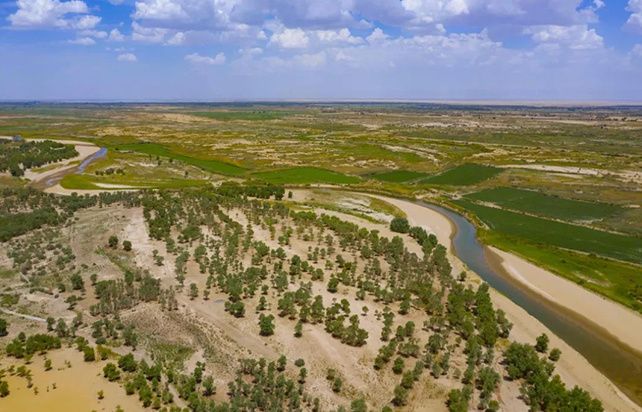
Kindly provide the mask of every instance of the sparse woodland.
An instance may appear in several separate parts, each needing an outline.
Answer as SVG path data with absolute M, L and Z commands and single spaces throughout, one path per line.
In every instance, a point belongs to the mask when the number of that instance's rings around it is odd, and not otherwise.
M 25 360 L 71 344 L 89 362 L 103 361 L 102 373 L 106 381 L 118 382 L 128 395 L 137 397 L 143 407 L 167 411 L 395 410 L 402 407 L 412 411 L 416 397 L 430 385 L 443 387 L 441 397 L 450 411 L 502 410 L 501 385 L 517 385 L 525 409 L 551 411 L 602 411 L 602 405 L 581 388 L 568 388 L 554 371 L 560 350 L 549 347 L 545 334 L 530 345 L 511 341 L 511 324 L 502 311 L 494 309 L 487 284 L 476 285 L 451 269 L 445 247 L 432 235 L 400 218 L 393 220 L 390 230 L 401 235 L 390 237 L 330 214 L 289 207 L 280 201 L 286 193 L 281 186 L 225 184 L 215 189 L 105 193 L 98 196 L 59 197 L 25 189 L 3 190 L 0 201 L 0 238 L 17 272 L 35 289 L 60 296 L 77 314 L 72 322 L 49 317 L 45 333 L 9 336 L 4 355 Z M 226 365 L 229 379 L 223 385 L 214 371 L 217 347 L 206 351 L 203 359 L 189 365 L 156 354 L 136 324 L 127 320 L 138 308 L 152 307 L 164 316 L 185 315 L 192 303 L 210 311 L 223 309 L 230 321 L 250 324 L 247 335 L 261 347 L 291 338 L 290 356 L 243 356 Z M 154 250 L 154 266 L 142 267 L 125 258 L 137 252 L 138 243 L 112 235 L 98 249 L 102 256 L 120 263 L 121 276 L 109 280 L 87 275 L 91 270 L 76 265 L 73 251 L 59 240 L 59 230 L 72 222 L 79 211 L 116 207 L 141 208 L 149 236 L 166 250 Z M 295 355 L 297 342 L 324 337 L 350 353 L 362 353 L 359 364 L 325 365 Z M 374 395 L 345 372 L 352 370 L 381 382 Z M 14 368 L 0 373 L 0 396 L 12 396 L 3 375 L 21 373 Z M 171 277 L 162 279 L 154 274 L 161 267 L 171 271 Z M 0 321 L 0 336 L 10 319 Z

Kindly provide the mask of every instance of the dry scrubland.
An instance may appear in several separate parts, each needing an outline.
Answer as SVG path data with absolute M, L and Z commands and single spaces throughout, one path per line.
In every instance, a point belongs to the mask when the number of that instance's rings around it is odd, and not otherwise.
M 636 406 L 574 350 L 511 301 L 487 288 L 450 251 L 451 224 L 441 215 L 400 200 L 364 192 L 428 199 L 455 208 L 477 222 L 483 240 L 499 248 L 507 273 L 550 300 L 573 307 L 568 297 L 599 303 L 589 290 L 615 300 L 602 314 L 607 323 L 622 309 L 638 325 L 642 308 L 642 208 L 642 120 L 639 109 L 481 108 L 410 105 L 310 105 L 220 106 L 212 105 L 0 106 L 0 134 L 63 141 L 76 147 L 59 162 L 26 169 L 23 178 L 1 174 L 0 294 L 8 336 L 0 337 L 0 396 L 7 381 L 9 395 L 0 399 L 0 410 L 45 404 L 81 410 L 156 409 L 227 410 L 225 404 L 244 410 L 258 404 L 265 409 L 346 410 L 432 410 L 501 409 L 636 410 Z M 279 185 L 308 185 L 343 185 L 362 193 L 292 189 L 292 197 Z M 634 348 L 637 335 L 617 323 L 606 328 Z M 425 232 L 390 231 L 392 218 L 406 218 Z M 67 383 L 71 376 L 85 376 L 82 397 L 72 397 Z M 76 173 L 77 164 L 102 146 L 107 154 Z M 97 197 L 42 195 L 21 186 L 67 195 L 80 191 Z M 546 282 L 553 273 L 569 279 Z M 557 283 L 569 292 L 560 297 Z

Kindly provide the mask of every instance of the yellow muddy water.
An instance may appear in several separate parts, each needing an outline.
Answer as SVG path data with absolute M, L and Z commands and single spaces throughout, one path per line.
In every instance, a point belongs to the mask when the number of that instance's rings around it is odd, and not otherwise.
M 0 398 L 0 412 L 78 412 L 105 411 L 114 412 L 119 405 L 125 412 L 141 411 L 145 409 L 140 405 L 136 396 L 127 396 L 123 388 L 117 383 L 108 382 L 102 375 L 102 369 L 106 362 L 85 363 L 81 353 L 73 349 L 67 348 L 50 352 L 46 356 L 52 360 L 52 368 L 49 372 L 44 370 L 45 357 L 35 355 L 30 365 L 25 365 L 31 372 L 33 384 L 32 388 L 27 388 L 27 380 L 22 377 L 6 375 L 5 379 L 9 384 L 10 394 L 4 398 Z M 6 368 L 12 364 L 18 366 L 25 363 L 5 358 L 0 361 L 0 367 Z M 104 398 L 100 401 L 97 394 L 100 389 L 104 392 Z M 71 369 L 65 365 L 65 361 L 71 362 Z M 38 395 L 34 392 L 37 387 Z

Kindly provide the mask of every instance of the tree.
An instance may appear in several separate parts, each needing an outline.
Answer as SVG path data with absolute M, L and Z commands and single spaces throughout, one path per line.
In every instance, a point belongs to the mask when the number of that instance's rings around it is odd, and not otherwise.
M 260 314 L 259 318 L 260 336 L 270 336 L 274 334 L 275 325 L 274 324 L 274 315 L 268 315 Z
M 129 353 L 129 354 L 123 356 L 119 359 L 118 364 L 118 365 L 123 371 L 128 372 L 135 372 L 137 369 L 137 363 L 134 358 L 133 354 Z
M 536 343 L 535 348 L 538 352 L 543 353 L 547 351 L 548 349 L 549 339 L 548 337 L 545 333 L 536 338 Z
M 108 242 L 108 246 L 113 249 L 117 248 L 119 241 L 118 242 L 118 237 L 114 235 L 112 235 L 111 237 L 110 235 Z
M 194 300 L 197 296 L 198 298 L 198 288 L 196 284 L 195 283 L 191 283 L 190 286 L 190 291 L 189 295 L 191 300 Z
M 132 245 L 131 241 L 127 240 L 124 240 L 123 243 L 123 249 L 128 252 L 132 250 Z
M 555 348 L 553 349 L 552 349 L 549 355 L 549 360 L 553 361 L 554 362 L 558 361 L 560 359 L 561 353 L 560 349 L 556 348 Z
M 79 273 L 74 273 L 71 277 L 70 279 L 72 284 L 72 289 L 75 290 L 84 290 L 84 281 Z
M 350 408 L 351 412 L 366 412 L 368 411 L 366 403 L 364 399 L 360 398 L 352 401 L 351 404 Z
M 303 332 L 303 325 L 301 321 L 299 320 L 295 326 L 294 336 L 297 337 L 301 337 Z
M 6 320 L 2 318 L 0 318 L 0 337 L 5 336 L 8 334 L 7 327 L 8 329 L 8 324 Z
M 103 369 L 104 377 L 108 379 L 111 382 L 118 380 L 120 377 L 120 373 L 118 369 L 115 364 L 111 363 L 108 363 Z
M 407 219 L 402 217 L 397 217 L 393 218 L 390 224 L 390 230 L 394 232 L 401 233 L 408 233 L 410 229 L 410 227 L 409 223 Z
M 0 380 L 0 398 L 3 398 L 9 395 L 10 392 L 8 382 L 3 380 Z
M 87 345 L 83 347 L 84 361 L 87 362 L 94 362 L 95 360 L 95 349 L 90 346 Z

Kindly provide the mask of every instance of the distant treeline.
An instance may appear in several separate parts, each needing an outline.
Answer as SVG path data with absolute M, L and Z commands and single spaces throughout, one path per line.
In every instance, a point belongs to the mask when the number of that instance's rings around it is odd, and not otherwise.
M 77 156 L 78 154 L 73 145 L 68 145 L 52 141 L 26 142 L 15 142 L 5 139 L 0 139 L 0 172 L 4 172 L 8 171 L 14 176 L 23 176 L 26 169 L 37 167 Z

